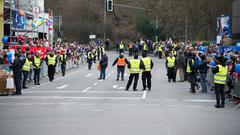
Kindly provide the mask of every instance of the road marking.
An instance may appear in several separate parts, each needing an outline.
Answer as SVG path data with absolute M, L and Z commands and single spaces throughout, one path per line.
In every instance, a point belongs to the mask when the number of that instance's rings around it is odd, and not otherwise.
M 123 94 L 143 94 L 143 92 L 138 92 L 124 91 L 88 91 L 85 93 L 110 93 Z
M 213 100 L 184 100 L 182 101 L 189 102 L 212 102 L 210 103 L 215 102 L 217 101 Z
M 116 106 L 117 104 L 103 103 L 105 104 L 101 104 L 104 106 Z
M 92 73 L 90 73 L 85 76 L 88 77 L 92 76 Z
M 77 103 L 59 103 L 57 104 L 64 105 L 77 105 Z
M 188 105 L 187 106 L 187 107 L 196 108 L 203 108 L 200 106 Z
M 91 89 L 91 87 L 89 87 L 85 89 L 81 92 L 85 92 Z
M 142 97 L 77 97 L 61 96 L 21 96 L 17 97 L 1 97 L 0 99 L 71 99 L 75 100 L 88 99 L 103 99 L 118 100 L 142 100 Z
M 59 87 L 56 88 L 58 89 L 63 89 L 67 87 L 68 86 L 70 85 L 66 84 L 64 85 L 63 85 Z
M 104 80 L 99 80 L 99 82 L 102 82 Z
M 87 104 L 88 103 L 84 104 L 79 104 L 82 106 L 94 106 L 98 104 L 89 104 L 91 103 Z
M 98 85 L 97 81 L 96 83 L 92 84 L 95 86 Z
M 142 104 L 145 106 L 159 106 L 161 104 Z
M 147 93 L 146 89 L 143 93 L 142 99 L 146 99 Z
M 181 107 L 181 105 L 165 105 L 168 107 Z
M 113 89 L 117 89 L 118 87 L 118 85 L 113 85 Z
M 125 89 L 125 87 L 120 87 L 117 89 L 122 90 L 120 89 Z
M 36 105 L 55 105 L 55 103 L 36 103 Z
M 123 106 L 139 106 L 139 104 L 123 104 Z

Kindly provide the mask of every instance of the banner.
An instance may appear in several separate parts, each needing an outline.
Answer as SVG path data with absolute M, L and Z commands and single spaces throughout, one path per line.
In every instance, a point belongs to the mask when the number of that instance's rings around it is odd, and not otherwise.
M 24 29 L 25 20 L 25 16 L 20 16 L 18 12 L 19 11 L 14 11 L 13 9 L 12 13 L 13 23 L 13 27 L 20 29 Z
M 230 37 L 232 36 L 231 31 L 230 25 L 231 27 L 230 21 L 230 17 L 228 16 L 220 16 L 222 17 L 218 17 L 217 20 L 217 32 L 219 36 L 224 36 L 225 34 Z

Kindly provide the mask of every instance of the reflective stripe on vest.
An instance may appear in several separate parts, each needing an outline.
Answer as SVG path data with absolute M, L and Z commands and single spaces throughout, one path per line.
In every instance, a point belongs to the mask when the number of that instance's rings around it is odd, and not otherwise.
M 22 68 L 22 70 L 26 71 L 30 71 L 30 68 L 31 64 L 29 60 L 28 59 L 27 57 L 26 60 Z
M 191 68 L 189 64 L 189 62 L 190 58 L 187 62 L 187 71 L 186 69 L 187 73 L 191 73 L 192 72 Z M 192 65 L 194 65 L 194 61 L 195 60 L 191 59 L 192 61 Z
M 142 58 L 143 64 L 144 62 L 145 70 L 142 71 L 151 71 L 151 59 L 148 57 L 144 58 Z
M 40 69 L 41 59 L 36 57 L 35 55 L 34 58 L 34 62 L 36 66 L 37 67 L 33 67 L 38 69 L 39 67 Z
M 48 54 L 48 65 L 55 65 L 56 61 L 56 56 L 55 55 L 52 57 L 51 58 Z
M 175 57 L 170 58 L 172 57 L 167 57 L 167 62 L 168 60 L 167 67 L 174 67 L 175 65 Z
M 221 84 L 225 84 L 227 79 L 227 74 L 228 70 L 227 72 L 227 66 L 223 67 L 222 65 L 217 65 L 219 69 L 219 72 L 214 75 L 214 83 Z
M 93 57 L 93 56 L 92 52 L 88 52 L 88 59 L 92 59 Z
M 118 58 L 117 65 L 118 66 L 125 66 L 126 64 L 125 58 Z
M 130 65 L 131 65 L 130 69 L 130 73 L 133 73 L 131 74 L 136 73 L 140 73 L 140 60 L 133 59 L 131 60 L 130 61 Z
M 122 44 L 120 44 L 119 47 L 119 49 L 124 49 L 124 45 Z

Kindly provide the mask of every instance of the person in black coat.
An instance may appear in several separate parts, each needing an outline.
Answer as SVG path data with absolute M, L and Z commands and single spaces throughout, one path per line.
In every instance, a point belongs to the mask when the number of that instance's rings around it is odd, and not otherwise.
M 103 54 L 102 59 L 100 61 L 100 75 L 99 80 L 103 79 L 104 81 L 106 77 L 106 69 L 108 65 L 108 58 L 106 54 Z
M 202 90 L 203 93 L 207 93 L 207 83 L 206 79 L 208 68 L 207 63 L 208 65 L 206 58 L 206 56 L 205 55 L 201 55 L 200 57 L 202 61 L 202 62 L 199 66 L 200 80 L 201 80 Z
M 13 71 L 14 81 L 16 87 L 16 91 L 15 95 L 19 95 L 23 94 L 21 93 L 22 85 L 21 87 L 22 77 L 22 72 L 23 62 L 24 61 L 20 60 L 20 54 L 14 54 L 15 58 L 14 62 L 13 62 L 11 67 Z

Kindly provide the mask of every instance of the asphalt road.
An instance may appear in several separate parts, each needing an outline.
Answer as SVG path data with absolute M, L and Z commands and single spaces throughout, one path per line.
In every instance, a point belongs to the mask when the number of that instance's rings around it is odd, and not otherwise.
M 67 72 L 67 76 L 63 77 L 58 76 L 53 82 L 48 82 L 47 79 L 41 81 L 41 86 L 38 87 L 31 85 L 29 89 L 24 91 L 22 96 L 16 96 L 0 97 L 0 135 L 240 135 L 240 110 L 235 110 L 231 104 L 227 104 L 226 108 L 222 109 L 214 109 L 215 100 L 212 95 L 199 93 L 193 95 L 189 93 L 189 85 L 187 82 L 183 83 L 167 83 L 166 69 L 164 65 L 165 61 L 153 58 L 155 65 L 153 72 L 152 86 L 152 91 L 148 92 L 141 91 L 142 87 L 141 78 L 139 81 L 138 92 L 132 92 L 132 86 L 129 92 L 124 91 L 128 78 L 129 72 L 127 71 L 125 75 L 125 81 L 116 82 L 116 67 L 111 67 L 112 62 L 118 56 L 113 53 L 109 53 L 109 66 L 107 70 L 107 79 L 103 81 L 97 80 L 99 73 L 97 70 L 97 64 L 93 65 L 93 69 L 89 71 L 85 64 L 76 69 Z

